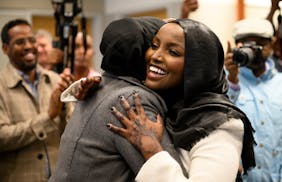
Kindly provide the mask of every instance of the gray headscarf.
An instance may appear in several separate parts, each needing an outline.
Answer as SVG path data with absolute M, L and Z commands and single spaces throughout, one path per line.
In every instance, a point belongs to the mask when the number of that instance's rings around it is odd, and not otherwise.
M 253 136 L 253 129 L 246 115 L 229 100 L 226 94 L 227 90 L 227 83 L 223 67 L 224 63 L 224 52 L 221 44 L 217 36 L 206 26 L 199 22 L 187 19 L 177 19 L 171 23 L 177 23 L 183 28 L 185 35 L 185 53 L 184 78 L 183 86 L 179 89 L 184 89 L 182 97 L 177 101 L 174 102 L 173 106 L 169 108 L 171 120 L 167 122 L 167 128 L 171 136 L 176 147 L 181 147 L 190 150 L 196 142 L 208 135 L 222 124 L 232 118 L 237 118 L 242 120 L 244 124 L 244 132 L 242 156 L 242 161 L 245 174 L 249 168 L 255 166 L 253 146 L 255 143 Z
M 136 78 L 140 80 L 145 80 L 146 74 L 145 52 L 150 46 L 152 40 L 155 34 L 164 23 L 163 21 L 157 18 L 151 17 L 142 17 L 138 18 L 125 18 L 118 20 L 114 21 L 108 25 L 104 32 L 100 46 L 100 50 L 103 55 L 103 59 L 102 61 L 101 68 L 118 76 L 131 76 Z

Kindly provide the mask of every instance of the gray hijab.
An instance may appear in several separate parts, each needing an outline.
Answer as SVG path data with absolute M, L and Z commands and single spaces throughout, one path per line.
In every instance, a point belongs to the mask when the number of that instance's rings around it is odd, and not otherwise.
M 189 150 L 201 139 L 207 136 L 222 124 L 226 122 L 231 118 L 237 118 L 242 120 L 244 124 L 244 132 L 242 156 L 242 161 L 245 174 L 249 168 L 255 166 L 253 146 L 255 143 L 253 136 L 253 129 L 246 115 L 229 100 L 226 94 L 228 88 L 223 67 L 224 63 L 224 52 L 221 44 L 217 36 L 206 26 L 199 22 L 187 19 L 177 19 L 171 23 L 177 23 L 183 28 L 185 35 L 185 54 L 184 79 L 183 86 L 178 89 L 184 89 L 182 97 L 177 101 L 175 101 L 169 109 L 171 119 L 167 123 L 167 128 L 171 136 L 176 147 L 180 147 Z
M 155 34 L 164 23 L 163 21 L 157 18 L 151 17 L 141 17 L 139 18 L 125 18 L 118 20 L 114 21 L 108 25 L 104 32 L 100 46 L 100 50 L 103 56 L 101 67 L 104 70 L 112 73 L 118 76 L 131 76 L 140 80 L 145 80 L 146 74 L 145 52 L 150 46 L 152 40 Z

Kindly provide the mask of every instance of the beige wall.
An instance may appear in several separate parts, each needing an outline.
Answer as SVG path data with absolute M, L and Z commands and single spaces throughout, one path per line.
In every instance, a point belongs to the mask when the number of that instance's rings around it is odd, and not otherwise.
M 232 25 L 236 20 L 237 15 L 237 11 L 236 6 L 237 0 L 212 0 L 214 1 L 206 0 L 199 0 L 199 9 L 194 13 L 192 13 L 190 17 L 197 20 L 201 21 L 210 27 L 217 35 L 221 41 L 222 44 L 224 48 L 225 48 L 227 44 L 227 40 L 230 40 L 231 36 Z
M 32 16 L 32 27 L 33 31 L 35 31 L 39 29 L 44 29 L 50 32 L 54 39 L 54 40 L 58 40 L 58 37 L 56 36 L 55 27 L 55 20 L 53 16 L 44 16 L 34 15 L 36 16 Z M 86 32 L 92 32 L 91 19 L 88 18 L 86 24 Z M 78 17 L 77 19 L 78 27 L 78 31 L 81 31 L 80 19 Z
M 55 23 L 53 15 L 54 14 L 54 10 L 52 5 L 51 0 L 0 0 L 0 28 L 2 29 L 4 23 L 12 19 L 17 18 L 23 18 L 28 20 L 33 26 L 34 30 L 40 28 L 44 28 L 50 31 L 55 39 Z M 83 9 L 85 14 L 88 18 L 87 25 L 87 29 L 92 35 L 92 22 L 91 18 L 103 11 L 103 0 L 83 0 Z M 7 56 L 3 54 L 2 49 L 0 52 L 0 69 L 4 67 L 8 60 Z M 2 43 L 1 46 L 2 48 Z
M 90 25 L 89 32 L 94 38 L 94 46 L 96 54 L 94 65 L 99 70 L 101 60 L 101 56 L 99 52 L 99 45 L 103 30 L 110 21 L 126 16 L 136 16 L 147 15 L 156 16 L 162 18 L 166 16 L 169 17 L 179 17 L 181 4 L 182 0 L 83 0 L 83 7 L 85 15 L 89 20 L 88 24 Z M 208 25 L 219 37 L 223 45 L 224 49 L 226 49 L 227 41 L 233 42 L 231 35 L 232 28 L 237 16 L 237 11 L 236 6 L 237 0 L 199 0 L 199 9 L 195 12 L 191 14 L 190 18 L 201 21 Z M 54 11 L 50 0 L 0 0 L 0 28 L 2 28 L 4 22 L 16 17 L 20 17 L 28 19 L 34 26 L 35 29 L 42 26 L 47 26 L 54 34 L 54 24 L 52 21 Z M 270 6 L 270 0 L 245 0 L 246 4 L 245 9 L 245 13 L 246 17 L 266 17 L 268 11 Z M 7 61 L 6 55 L 4 57 L 1 50 L 0 53 L 0 70 Z M 42 20 L 46 18 L 47 20 Z
M 218 36 L 225 50 L 227 46 L 227 41 L 230 41 L 233 46 L 235 44 L 231 35 L 232 29 L 234 24 L 237 20 L 237 0 L 199 0 L 199 8 L 196 12 L 191 14 L 191 18 L 201 21 L 208 25 Z M 270 7 L 270 0 L 245 0 L 245 18 L 250 17 L 261 17 L 265 18 L 266 17 Z

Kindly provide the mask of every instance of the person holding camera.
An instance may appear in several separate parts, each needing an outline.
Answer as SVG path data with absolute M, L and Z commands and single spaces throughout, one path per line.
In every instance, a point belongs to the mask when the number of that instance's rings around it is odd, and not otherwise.
M 278 85 L 282 84 L 282 73 L 278 73 L 271 58 L 273 51 L 273 28 L 270 22 L 264 19 L 245 19 L 236 23 L 233 29 L 233 35 L 237 48 L 231 50 L 229 45 L 228 51 L 225 57 L 225 67 L 228 74 L 227 78 L 229 82 L 229 87 L 228 94 L 230 98 L 238 107 L 244 111 L 250 120 L 255 131 L 254 136 L 257 144 L 255 147 L 255 153 L 256 167 L 249 171 L 248 175 L 243 175 L 243 181 L 252 181 L 256 182 L 269 181 L 281 181 L 282 171 L 281 153 L 282 151 L 282 127 L 281 123 L 282 113 L 282 87 Z

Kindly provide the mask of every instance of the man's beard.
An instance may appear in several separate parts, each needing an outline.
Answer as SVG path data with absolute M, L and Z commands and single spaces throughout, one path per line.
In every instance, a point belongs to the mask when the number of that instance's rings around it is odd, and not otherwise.
M 29 72 L 34 69 L 35 69 L 37 63 L 34 63 L 28 64 L 25 63 L 21 65 L 21 71 L 25 72 Z

